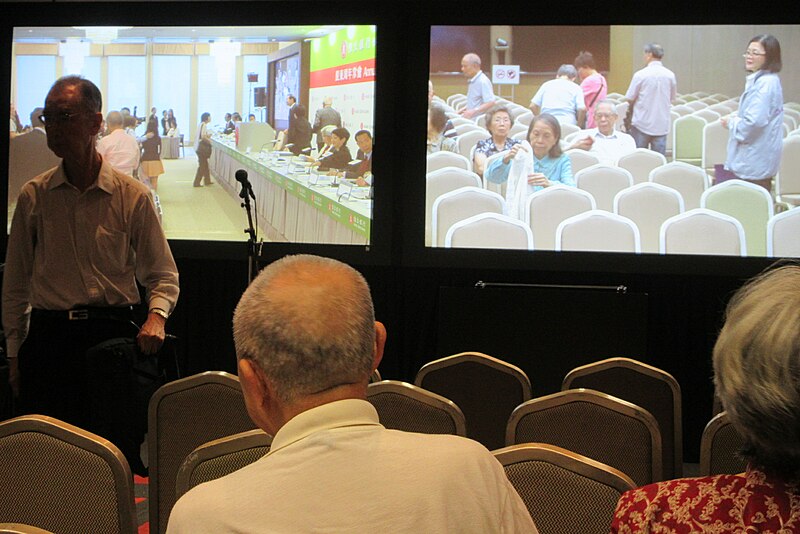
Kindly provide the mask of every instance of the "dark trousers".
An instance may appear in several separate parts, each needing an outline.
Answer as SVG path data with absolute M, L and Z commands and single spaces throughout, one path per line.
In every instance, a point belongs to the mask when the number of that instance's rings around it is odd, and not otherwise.
M 88 391 L 88 380 L 85 354 L 87 349 L 106 340 L 118 337 L 136 337 L 139 328 L 131 321 L 102 318 L 104 319 L 70 320 L 38 316 L 34 313 L 31 318 L 28 335 L 19 352 L 20 394 L 20 414 L 40 414 L 50 416 L 91 431 L 90 410 L 91 406 Z
M 194 186 L 198 186 L 201 185 L 201 180 L 205 179 L 204 181 L 205 185 L 211 185 L 211 178 L 209 164 L 209 158 L 203 158 L 199 156 L 198 157 L 199 164 L 194 181 Z

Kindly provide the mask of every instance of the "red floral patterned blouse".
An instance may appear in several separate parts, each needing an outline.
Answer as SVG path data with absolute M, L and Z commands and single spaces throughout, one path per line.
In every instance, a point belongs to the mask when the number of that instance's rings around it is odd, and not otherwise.
M 800 487 L 769 478 L 762 472 L 750 468 L 746 473 L 735 475 L 721 475 L 708 477 L 680 479 L 661 482 L 631 490 L 622 495 L 616 509 L 611 529 L 614 534 L 641 533 L 663 534 L 698 533 L 734 533 L 787 534 L 800 533 Z

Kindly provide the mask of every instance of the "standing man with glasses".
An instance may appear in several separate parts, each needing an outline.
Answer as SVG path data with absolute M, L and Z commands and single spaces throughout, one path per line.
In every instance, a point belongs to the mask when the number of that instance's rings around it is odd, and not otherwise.
M 165 322 L 175 305 L 179 291 L 177 269 L 146 186 L 112 168 L 97 151 L 94 143 L 102 122 L 100 90 L 91 82 L 76 75 L 58 79 L 47 95 L 43 115 L 49 148 L 62 159 L 61 164 L 26 183 L 22 188 L 12 222 L 4 273 L 2 319 L 7 338 L 11 385 L 19 393 L 21 413 L 43 413 L 91 430 L 85 350 L 103 341 L 118 337 L 135 337 L 143 353 L 156 353 L 165 339 Z M 136 279 L 147 289 L 148 315 L 140 330 L 133 322 L 132 306 L 140 302 Z
M 631 128 L 630 132 L 639 148 L 648 148 L 665 155 L 666 151 L 666 138 L 670 128 L 670 112 L 671 104 L 677 94 L 677 84 L 675 74 L 663 65 L 662 60 L 664 53 L 663 48 L 659 44 L 651 43 L 645 46 L 644 51 L 645 67 L 635 73 L 625 96 L 630 103 L 632 110 Z

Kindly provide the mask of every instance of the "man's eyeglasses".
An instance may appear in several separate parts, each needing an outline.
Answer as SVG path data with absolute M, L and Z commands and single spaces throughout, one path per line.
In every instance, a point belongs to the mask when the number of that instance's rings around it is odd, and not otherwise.
M 74 117 L 88 113 L 85 111 L 70 112 L 62 111 L 49 111 L 45 110 L 40 117 L 43 123 L 47 125 L 57 124 L 70 122 Z
M 761 52 L 754 50 L 746 50 L 742 57 L 752 57 L 763 56 L 767 54 L 765 52 Z

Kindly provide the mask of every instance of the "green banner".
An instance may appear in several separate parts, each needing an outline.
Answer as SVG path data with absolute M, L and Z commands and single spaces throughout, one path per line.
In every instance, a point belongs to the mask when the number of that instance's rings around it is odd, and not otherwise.
M 346 26 L 341 30 L 311 41 L 310 68 L 312 72 L 318 70 L 336 67 L 356 62 L 375 58 L 376 35 L 375 26 L 369 25 Z

